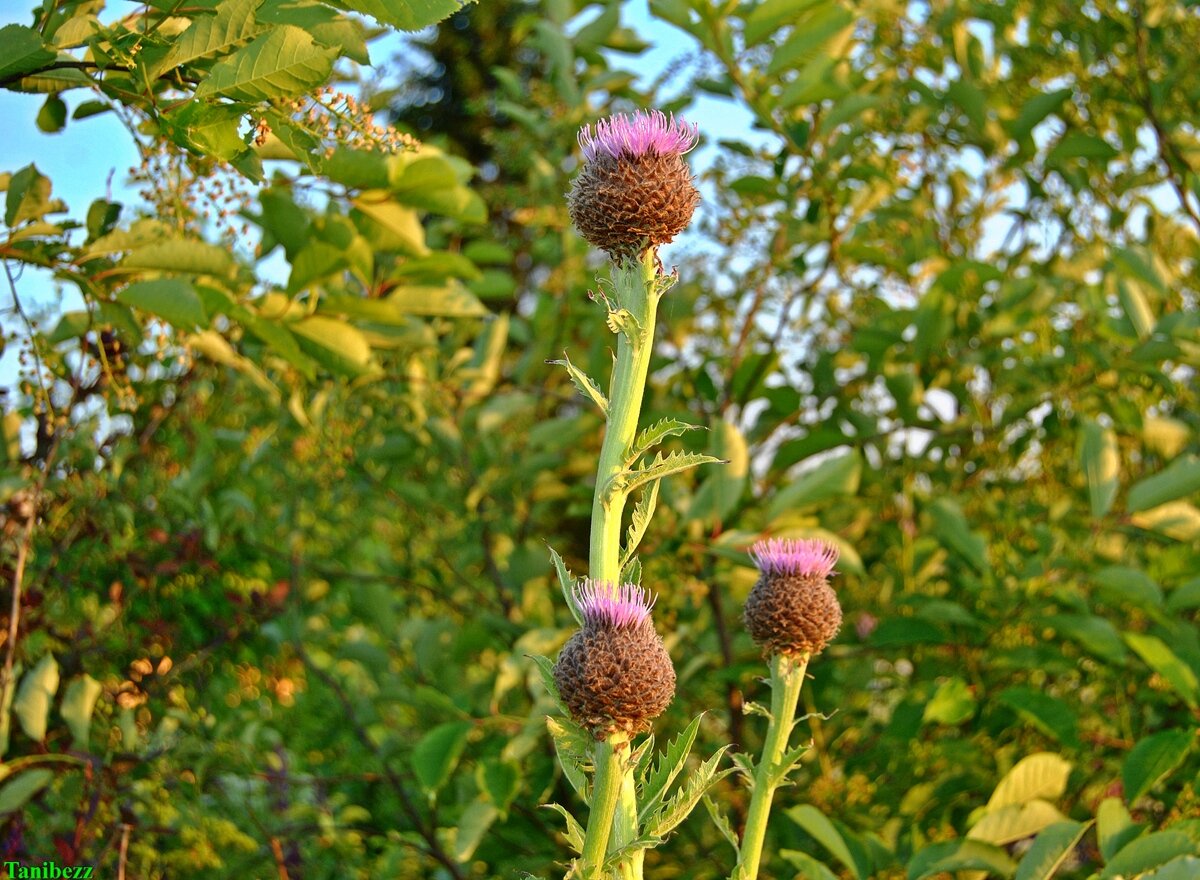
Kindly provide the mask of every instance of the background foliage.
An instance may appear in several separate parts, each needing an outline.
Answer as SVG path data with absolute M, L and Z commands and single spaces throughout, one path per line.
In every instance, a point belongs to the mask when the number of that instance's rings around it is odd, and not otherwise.
M 681 60 L 646 88 L 630 67 L 647 48 L 617 3 L 487 2 L 408 40 L 401 80 L 362 80 L 376 25 L 414 28 L 457 10 L 455 2 L 150 3 L 123 18 L 102 2 L 47 2 L 0 34 L 0 85 L 48 96 L 36 122 L 47 133 L 117 113 L 143 157 L 144 203 L 95 202 L 85 217 L 63 220 L 50 180 L 32 167 L 8 169 L 2 253 L 13 287 L 12 337 L 27 341 L 24 380 L 5 406 L 4 581 L 16 596 L 4 651 L 14 665 L 0 722 L 4 857 L 128 867 L 129 876 L 551 877 L 569 857 L 559 817 L 538 804 L 578 804 L 546 729 L 554 708 L 528 655 L 553 655 L 571 631 L 545 545 L 582 571 L 600 420 L 550 360 L 564 352 L 595 377 L 607 375 L 610 341 L 587 294 L 601 266 L 566 223 L 564 200 L 579 125 L 615 110 L 730 102 L 752 114 L 755 131 L 704 128 L 702 234 L 663 252 L 682 277 L 667 299 L 646 417 L 686 416 L 711 430 L 679 445 L 731 461 L 667 483 L 641 554 L 645 583 L 660 592 L 657 619 L 678 666 L 679 695 L 659 731 L 673 737 L 701 710 L 699 754 L 730 741 L 756 751 L 764 667 L 738 620 L 754 576 L 744 549 L 760 536 L 828 536 L 841 544 L 845 628 L 805 691 L 813 749 L 778 804 L 768 847 L 770 876 L 898 877 L 1194 877 L 1200 853 L 1195 730 L 1200 711 L 1200 452 L 1197 391 L 1200 200 L 1196 4 L 778 0 L 749 4 L 654 0 L 650 14 L 675 28 Z M 652 877 L 726 877 L 734 854 L 701 813 L 648 859 Z M 36 316 L 21 308 L 21 267 L 45 268 L 84 305 Z M 711 809 L 739 825 L 746 799 L 733 776 L 718 787 Z M 415 140 L 381 131 L 329 84 L 394 118 Z

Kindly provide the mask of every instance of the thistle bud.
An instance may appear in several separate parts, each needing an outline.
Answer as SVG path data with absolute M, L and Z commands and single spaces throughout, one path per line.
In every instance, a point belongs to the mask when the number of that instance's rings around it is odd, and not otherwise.
M 585 162 L 567 197 L 571 220 L 585 240 L 606 251 L 615 262 L 637 260 L 649 249 L 670 241 L 688 225 L 700 198 L 683 155 L 695 146 L 699 129 L 658 111 L 638 112 L 631 116 L 615 115 L 597 123 L 594 134 L 589 124 L 578 135 Z
M 744 616 L 747 629 L 766 654 L 815 655 L 821 652 L 837 633 L 842 621 L 841 608 L 828 580 L 839 555 L 836 546 L 820 540 L 790 540 L 774 539 L 756 543 L 750 553 L 761 574 L 745 603 Z
M 585 580 L 573 592 L 583 617 L 583 626 L 565 645 L 553 669 L 557 688 L 573 719 L 600 740 L 615 732 L 635 733 L 648 730 L 651 720 L 662 713 L 674 697 L 675 673 L 665 646 L 655 630 L 649 613 L 654 601 L 645 589 L 631 584 L 614 585 L 610 582 Z

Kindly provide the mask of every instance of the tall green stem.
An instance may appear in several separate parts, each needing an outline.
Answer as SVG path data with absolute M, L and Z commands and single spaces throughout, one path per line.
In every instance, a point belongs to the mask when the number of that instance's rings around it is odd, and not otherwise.
M 638 272 L 615 267 L 613 272 L 614 292 L 618 307 L 626 309 L 636 320 L 641 329 L 631 338 L 624 332 L 618 332 L 616 361 L 610 388 L 607 426 L 599 460 L 591 524 L 589 576 L 595 580 L 618 582 L 622 517 L 627 493 L 609 491 L 611 480 L 625 467 L 625 460 L 636 435 L 652 353 L 658 295 L 656 291 L 656 258 L 651 250 L 643 261 Z
M 603 867 L 613 826 L 613 820 L 620 796 L 624 774 L 624 762 L 621 753 L 627 747 L 627 741 L 623 736 L 615 735 L 607 739 L 597 742 L 594 749 L 595 773 L 590 810 L 582 855 L 585 877 L 589 880 L 604 880 Z
M 796 709 L 808 661 L 807 654 L 798 661 L 777 653 L 771 660 L 771 715 L 762 755 L 756 769 L 754 787 L 740 850 L 737 869 L 734 874 L 735 880 L 756 880 L 758 873 L 774 792 L 781 780 L 777 774 L 794 726 Z
M 626 310 L 636 322 L 631 328 L 618 331 L 616 360 L 610 386 L 606 429 L 599 460 L 591 524 L 589 574 L 592 579 L 619 582 L 622 515 L 627 499 L 627 492 L 612 489 L 612 481 L 626 466 L 629 453 L 636 436 L 653 347 L 657 306 L 660 294 L 657 278 L 657 258 L 651 249 L 638 267 L 614 267 L 612 277 L 616 308 Z M 610 851 L 617 849 L 636 839 L 638 831 L 636 791 L 631 766 L 625 768 L 617 783 L 617 803 L 608 818 L 613 833 L 604 835 Z M 620 865 L 621 880 L 641 880 L 644 853 L 640 852 Z M 594 797 L 588 827 L 588 842 L 592 842 L 598 803 Z M 585 850 L 585 865 L 595 864 Z M 597 759 L 597 791 L 600 782 Z

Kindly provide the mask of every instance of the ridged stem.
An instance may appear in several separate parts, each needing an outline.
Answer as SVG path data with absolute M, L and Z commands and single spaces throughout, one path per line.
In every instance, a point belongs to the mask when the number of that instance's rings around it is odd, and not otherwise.
M 775 654 L 771 661 L 771 715 L 762 754 L 755 772 L 754 787 L 740 848 L 737 868 L 734 873 L 735 880 L 757 880 L 774 791 L 782 780 L 774 777 L 784 755 L 795 723 L 795 715 L 808 661 L 808 654 L 797 661 L 783 654 Z
M 628 741 L 624 734 L 615 734 L 596 743 L 594 749 L 594 760 L 595 768 L 590 811 L 584 841 L 582 856 L 584 876 L 590 880 L 605 880 L 603 868 L 613 826 L 613 820 L 620 796 L 625 769 L 621 752 L 626 748 Z
M 616 361 L 610 385 L 606 428 L 598 465 L 591 524 L 589 574 L 592 579 L 619 583 L 622 516 L 628 493 L 612 487 L 612 480 L 625 468 L 628 454 L 636 436 L 652 352 L 659 295 L 657 280 L 657 258 L 652 248 L 637 267 L 613 267 L 613 292 L 617 307 L 628 311 L 637 322 L 638 329 L 635 333 L 618 332 Z M 634 840 L 638 833 L 638 811 L 633 771 L 633 766 L 625 768 L 618 786 L 618 802 L 611 818 L 612 832 L 608 838 L 608 850 L 615 850 Z M 639 853 L 621 863 L 618 874 L 623 880 L 642 880 L 644 852 Z M 595 801 L 587 830 L 590 839 L 596 808 Z
M 612 479 L 624 469 L 626 457 L 636 436 L 652 352 L 658 296 L 655 292 L 656 258 L 650 250 L 638 269 L 614 267 L 612 274 L 616 304 L 631 314 L 641 327 L 632 340 L 623 332 L 618 332 L 616 361 L 610 387 L 607 424 L 598 466 L 591 526 L 589 576 L 595 580 L 619 581 L 620 544 L 622 519 L 627 493 L 619 490 L 609 492 Z

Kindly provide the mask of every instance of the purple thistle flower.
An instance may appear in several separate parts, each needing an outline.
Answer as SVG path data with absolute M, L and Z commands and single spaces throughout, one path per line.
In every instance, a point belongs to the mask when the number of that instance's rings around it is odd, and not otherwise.
M 818 539 L 769 539 L 754 543 L 750 554 L 760 571 L 769 575 L 794 575 L 825 578 L 830 575 L 839 558 L 838 548 L 829 542 Z
M 656 600 L 645 588 L 628 583 L 616 585 L 609 581 L 597 581 L 586 579 L 574 588 L 575 599 L 583 616 L 585 626 L 617 628 L 637 627 L 650 618 L 650 611 Z
M 678 120 L 657 110 L 636 112 L 630 116 L 617 114 L 597 122 L 594 135 L 590 125 L 586 125 L 579 133 L 578 139 L 586 161 L 593 161 L 600 155 L 607 155 L 613 158 L 636 157 L 652 152 L 661 156 L 686 153 L 695 147 L 698 136 L 698 125 L 688 125 L 682 118 Z

